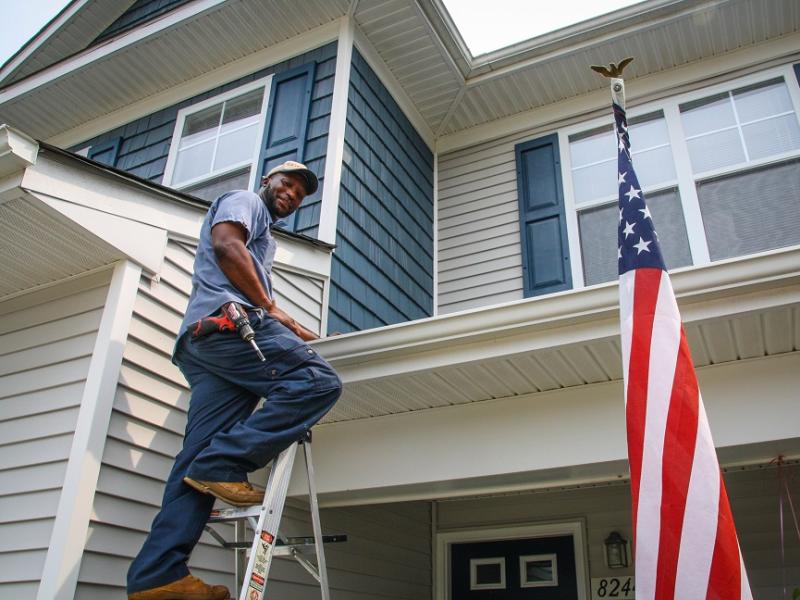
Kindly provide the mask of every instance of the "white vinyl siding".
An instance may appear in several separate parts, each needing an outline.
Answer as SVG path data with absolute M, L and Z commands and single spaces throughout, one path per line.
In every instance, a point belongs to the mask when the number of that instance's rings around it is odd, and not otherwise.
M 440 156 L 438 160 L 438 309 L 440 314 L 516 300 L 523 298 L 522 263 L 520 252 L 519 216 L 514 148 L 515 139 L 506 138 Z
M 36 594 L 52 532 L 89 365 L 108 289 L 111 270 L 104 271 L 19 296 L 0 303 L 0 448 L 0 594 L 1 598 L 32 598 Z
M 322 509 L 320 517 L 325 534 L 342 533 L 349 535 L 346 542 L 326 545 L 326 557 L 332 597 L 338 600 L 415 600 L 431 598 L 431 535 L 430 502 L 406 502 L 402 503 Z M 320 596 L 318 584 L 292 559 L 275 559 L 270 577 L 274 598 L 291 598 L 295 600 L 318 600 Z M 306 504 L 291 499 L 287 504 L 283 524 L 287 535 L 312 535 Z

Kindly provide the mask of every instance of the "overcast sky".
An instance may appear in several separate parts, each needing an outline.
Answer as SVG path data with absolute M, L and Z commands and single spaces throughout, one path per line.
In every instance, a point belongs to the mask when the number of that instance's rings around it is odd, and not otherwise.
M 630 0 L 443 0 L 474 57 L 529 38 L 636 3 Z M 69 0 L 0 0 L 0 64 L 4 63 L 67 4 Z

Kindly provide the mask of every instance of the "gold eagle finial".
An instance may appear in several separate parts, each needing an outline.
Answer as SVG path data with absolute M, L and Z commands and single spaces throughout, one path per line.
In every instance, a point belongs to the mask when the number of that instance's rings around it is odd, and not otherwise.
M 608 67 L 591 65 L 590 68 L 594 71 L 608 78 L 621 78 L 624 68 L 634 60 L 632 56 L 621 60 L 618 64 L 610 63 Z

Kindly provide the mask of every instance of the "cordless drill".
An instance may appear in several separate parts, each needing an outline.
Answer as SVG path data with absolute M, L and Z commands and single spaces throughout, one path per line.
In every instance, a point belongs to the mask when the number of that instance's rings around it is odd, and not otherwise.
M 192 338 L 198 338 L 216 332 L 231 331 L 236 330 L 244 341 L 250 343 L 262 362 L 266 360 L 255 341 L 255 333 L 242 306 L 235 302 L 230 302 L 222 305 L 218 314 L 202 318 L 190 327 Z

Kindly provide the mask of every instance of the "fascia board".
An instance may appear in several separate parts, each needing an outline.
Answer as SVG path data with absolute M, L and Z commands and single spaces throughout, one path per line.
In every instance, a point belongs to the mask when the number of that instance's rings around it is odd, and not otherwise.
M 167 230 L 135 221 L 109 213 L 40 193 L 33 192 L 31 195 L 107 244 L 112 246 L 146 271 L 152 274 L 160 274 L 168 239 Z
M 6 87 L 0 91 L 0 105 L 25 94 L 41 86 L 87 66 L 98 60 L 105 58 L 118 52 L 129 46 L 154 36 L 212 9 L 226 1 L 224 0 L 198 0 L 176 9 L 154 20 L 77 54 L 70 58 L 55 64 Z
M 619 336 L 618 310 L 618 283 L 611 283 L 534 298 L 488 308 L 477 309 L 361 332 L 326 338 L 316 343 L 321 353 L 340 371 L 343 381 L 354 382 L 511 355 L 547 348 Z M 800 245 L 763 253 L 674 271 L 671 276 L 684 321 L 688 323 L 792 304 L 800 301 Z
M 77 164 L 66 164 L 40 156 L 36 165 L 26 169 L 20 187 L 31 193 L 53 197 L 123 218 L 135 223 L 153 226 L 189 239 L 196 239 L 206 212 L 202 208 L 165 201 L 161 193 L 147 191 L 140 186 L 128 183 L 118 178 L 103 176 Z

